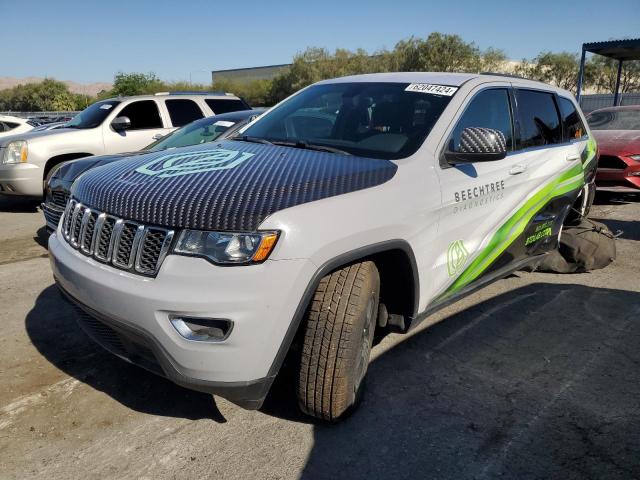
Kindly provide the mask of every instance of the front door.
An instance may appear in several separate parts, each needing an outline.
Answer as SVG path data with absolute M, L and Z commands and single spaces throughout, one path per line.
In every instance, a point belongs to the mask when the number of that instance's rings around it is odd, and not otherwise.
M 442 164 L 437 170 L 442 190 L 442 202 L 440 214 L 440 234 L 437 243 L 438 257 L 433 273 L 435 291 L 431 301 L 443 300 L 472 284 L 484 275 L 504 250 L 505 243 L 512 234 L 510 225 L 506 223 L 528 192 L 527 162 L 516 149 L 515 138 L 514 107 L 509 85 L 481 88 L 470 95 L 470 99 L 449 135 L 445 148 L 457 152 L 460 148 L 460 139 L 463 129 L 471 127 L 492 129 L 501 132 L 505 137 L 508 154 L 504 159 L 449 166 Z
M 138 100 L 126 105 L 116 112 L 113 118 L 125 116 L 129 118 L 131 122 L 131 127 L 123 131 L 115 131 L 109 123 L 104 125 L 104 133 L 105 153 L 110 154 L 115 153 L 132 152 L 142 149 L 156 140 L 156 139 L 172 130 L 171 128 L 165 128 L 161 117 L 157 102 L 153 100 Z

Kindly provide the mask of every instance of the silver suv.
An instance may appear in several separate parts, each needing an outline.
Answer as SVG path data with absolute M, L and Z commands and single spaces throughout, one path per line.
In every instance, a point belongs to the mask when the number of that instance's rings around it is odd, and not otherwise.
M 65 128 L 57 130 L 25 133 L 4 138 L 0 143 L 0 194 L 32 196 L 43 196 L 43 184 L 54 166 L 64 161 L 95 155 L 112 154 L 139 150 L 177 128 L 203 117 L 251 108 L 243 100 L 232 94 L 220 92 L 207 93 L 197 92 L 168 92 L 151 95 L 114 98 L 94 103 L 68 122 Z
M 55 280 L 82 313 L 77 319 L 91 337 L 113 353 L 189 388 L 217 394 L 251 409 L 260 407 L 289 351 L 300 407 L 308 414 L 331 421 L 340 417 L 360 399 L 376 329 L 383 334 L 389 325 L 404 332 L 439 309 L 520 268 L 538 263 L 556 248 L 564 221 L 576 209 L 581 217 L 590 209 L 598 148 L 571 92 L 521 78 L 473 74 L 407 72 L 343 77 L 314 84 L 283 101 L 227 139 L 189 147 L 137 155 L 86 172 L 73 183 L 72 194 L 56 233 L 49 238 L 49 251 Z

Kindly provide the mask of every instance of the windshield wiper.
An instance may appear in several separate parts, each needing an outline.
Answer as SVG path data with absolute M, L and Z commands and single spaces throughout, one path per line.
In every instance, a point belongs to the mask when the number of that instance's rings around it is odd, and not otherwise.
M 339 154 L 348 155 L 353 155 L 346 151 L 333 147 L 322 145 L 316 144 L 312 144 L 302 140 L 299 140 L 294 142 L 280 141 L 273 141 L 272 143 L 276 145 L 288 146 L 288 147 L 319 151 L 321 151 Z
M 273 145 L 274 144 L 270 141 L 262 138 L 257 137 L 253 137 L 245 135 L 241 135 L 243 136 L 238 136 L 230 137 L 231 140 L 239 141 L 243 141 L 253 143 L 258 143 L 262 144 Z

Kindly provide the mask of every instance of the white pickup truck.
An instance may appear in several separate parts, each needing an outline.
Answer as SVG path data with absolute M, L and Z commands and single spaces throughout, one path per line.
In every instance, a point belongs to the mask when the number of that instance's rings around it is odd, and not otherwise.
M 0 194 L 42 197 L 48 174 L 55 165 L 65 161 L 95 155 L 111 154 L 136 151 L 174 130 L 202 117 L 250 108 L 242 99 L 230 93 L 186 92 L 168 92 L 151 95 L 114 98 L 94 103 L 76 116 L 62 129 L 37 132 L 28 132 L 3 138 L 0 142 Z

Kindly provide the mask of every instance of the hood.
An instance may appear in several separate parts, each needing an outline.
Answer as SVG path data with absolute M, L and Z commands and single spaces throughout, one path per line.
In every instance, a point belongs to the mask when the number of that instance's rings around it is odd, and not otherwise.
M 209 230 L 255 230 L 267 216 L 277 211 L 297 205 L 380 185 L 394 177 L 397 167 L 392 161 L 277 146 L 227 140 L 198 146 L 145 154 L 109 164 L 87 172 L 74 183 L 72 194 L 77 200 L 90 207 L 110 214 L 144 223 L 176 228 L 189 228 Z
M 8 143 L 15 140 L 26 140 L 30 142 L 34 141 L 38 141 L 42 137 L 46 137 L 62 135 L 72 133 L 78 131 L 78 129 L 70 129 L 64 128 L 62 129 L 49 130 L 41 131 L 35 131 L 35 132 L 31 130 L 26 132 L 14 134 L 6 137 L 2 137 L 0 147 L 4 147 Z
M 72 182 L 80 175 L 90 169 L 123 159 L 124 158 L 141 154 L 146 152 L 132 152 L 119 154 L 96 156 L 92 156 L 66 162 L 56 171 L 54 177 L 63 181 Z
M 592 133 L 596 140 L 600 153 L 610 155 L 617 155 L 640 154 L 640 130 L 592 130 Z

